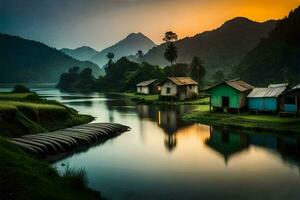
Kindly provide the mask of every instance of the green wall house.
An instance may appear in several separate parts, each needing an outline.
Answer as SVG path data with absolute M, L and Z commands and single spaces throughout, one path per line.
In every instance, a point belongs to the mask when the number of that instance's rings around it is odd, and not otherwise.
M 255 88 L 249 84 L 244 82 L 239 79 L 233 79 L 235 80 L 225 81 L 212 87 L 208 89 L 208 92 L 210 96 L 210 108 L 221 110 L 224 112 L 228 112 L 233 111 L 239 112 L 241 108 L 244 108 L 247 104 L 247 95 Z

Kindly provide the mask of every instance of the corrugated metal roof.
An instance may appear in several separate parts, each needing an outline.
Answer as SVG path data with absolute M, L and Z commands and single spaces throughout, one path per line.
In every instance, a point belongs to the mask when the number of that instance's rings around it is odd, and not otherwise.
M 271 84 L 267 87 L 269 88 L 273 88 L 282 87 L 288 87 L 288 83 L 282 83 L 278 84 Z
M 153 80 L 149 80 L 138 83 L 136 86 L 143 86 L 141 87 L 145 86 L 144 87 L 149 85 L 155 82 L 156 81 L 158 80 L 156 79 L 151 79 Z
M 278 86 L 274 87 L 262 88 L 254 88 L 251 92 L 247 97 L 250 98 L 258 98 L 273 97 L 277 97 L 285 91 L 287 87 L 287 85 L 285 85 L 280 87 Z
M 167 78 L 175 84 L 179 86 L 186 85 L 197 85 L 199 84 L 190 77 L 169 77 Z
M 287 94 L 295 90 L 299 90 L 300 88 L 300 84 L 297 85 L 293 87 L 289 90 L 283 93 L 283 94 Z
M 296 89 L 300 89 L 300 84 L 297 85 L 292 88 L 293 90 Z
M 240 80 L 241 79 L 233 79 L 235 80 L 226 81 L 225 83 L 239 91 L 243 92 L 246 91 L 250 90 L 254 88 L 253 86 L 245 82 Z

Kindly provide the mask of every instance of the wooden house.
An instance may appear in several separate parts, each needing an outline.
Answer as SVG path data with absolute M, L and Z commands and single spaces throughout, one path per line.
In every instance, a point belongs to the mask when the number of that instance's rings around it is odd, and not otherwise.
M 300 111 L 300 84 L 297 85 L 292 88 L 293 89 L 288 90 L 280 95 L 279 100 L 279 104 L 280 114 L 290 113 L 295 115 L 299 115 Z
M 236 111 L 239 112 L 241 108 L 242 108 L 246 107 L 247 103 L 247 95 L 251 92 L 254 87 L 247 83 L 239 79 L 233 79 L 235 80 L 225 81 L 214 86 L 213 86 L 207 90 L 210 96 L 210 108 L 222 110 L 224 112 Z
M 184 100 L 191 99 L 197 97 L 198 93 L 198 83 L 195 81 L 190 77 L 169 77 L 159 84 L 160 88 L 160 99 L 163 100 Z
M 149 80 L 141 82 L 136 85 L 137 89 L 137 93 L 144 94 L 154 94 L 158 93 L 158 85 L 159 83 L 157 79 L 151 79 L 153 80 Z
M 278 110 L 278 97 L 286 90 L 288 85 L 287 83 L 282 83 L 284 84 L 272 84 L 270 85 L 266 88 L 254 88 L 248 96 L 247 95 L 248 101 L 248 107 L 250 111 L 254 111 L 273 112 L 277 112 Z

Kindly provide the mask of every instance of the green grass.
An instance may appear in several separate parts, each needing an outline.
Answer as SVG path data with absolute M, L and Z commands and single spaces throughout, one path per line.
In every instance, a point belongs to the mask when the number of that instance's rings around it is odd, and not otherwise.
M 145 104 L 164 105 L 192 105 L 205 104 L 209 104 L 209 98 L 201 98 L 183 101 L 172 101 L 174 102 L 168 101 L 159 101 L 159 96 L 158 94 L 154 95 L 149 95 L 133 93 L 117 93 L 115 94 L 121 95 L 127 97 L 133 101 L 137 102 L 139 104 Z
M 12 94 L 8 99 L 4 99 L 4 96 L 0 101 L 0 136 L 20 136 L 25 134 L 29 134 L 51 131 L 76 125 L 87 123 L 93 120 L 93 117 L 86 115 L 82 115 L 78 114 L 75 110 L 55 101 L 49 101 L 41 99 L 37 99 L 33 101 L 28 100 L 20 97 L 26 97 L 26 95 L 21 95 L 16 99 L 12 99 L 12 96 L 19 96 L 16 94 Z
M 40 99 L 37 94 L 33 92 L 27 93 L 18 93 L 4 92 L 0 92 L 0 100 L 20 100 L 18 101 L 23 100 L 36 100 Z
M 183 119 L 187 121 L 197 122 L 212 125 L 219 125 L 240 128 L 252 129 L 257 130 L 273 131 L 282 132 L 296 133 L 300 133 L 300 118 L 281 118 L 275 115 L 256 114 L 244 113 L 240 114 L 236 114 L 218 113 L 214 112 L 210 113 L 208 104 L 207 106 L 201 105 L 194 111 L 183 116 Z
M 25 153 L 17 146 L 7 142 L 4 136 L 9 137 L 14 137 L 26 134 L 32 134 L 60 129 L 93 121 L 93 117 L 86 115 L 81 115 L 75 110 L 55 101 L 50 101 L 42 99 L 34 93 L 0 93 L 0 185 L 0 199 L 9 199 L 14 200 L 21 199 L 28 200 L 51 199 L 71 200 L 90 199 L 101 199 L 98 193 L 86 187 L 86 179 L 82 171 L 71 170 L 66 174 L 61 177 L 57 174 L 56 170 L 51 168 L 47 163 L 36 159 Z
M 78 173 L 70 173 L 66 176 L 61 177 L 57 174 L 56 170 L 51 167 L 45 162 L 37 160 L 24 153 L 19 147 L 8 142 L 4 139 L 0 137 L 0 199 L 19 200 L 19 199 L 26 200 L 38 200 L 42 199 L 47 200 L 54 200 L 52 199 L 64 200 L 101 199 L 98 193 L 86 188 L 86 180 L 82 174 Z

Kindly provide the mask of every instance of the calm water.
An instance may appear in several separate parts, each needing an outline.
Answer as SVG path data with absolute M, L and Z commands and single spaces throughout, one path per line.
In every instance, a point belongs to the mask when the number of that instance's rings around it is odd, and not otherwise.
M 289 136 L 285 137 L 262 133 L 232 131 L 199 124 L 185 123 L 179 120 L 179 115 L 196 108 L 192 106 L 162 107 L 135 105 L 128 101 L 117 97 L 94 93 L 90 94 L 73 94 L 61 93 L 56 90 L 36 90 L 40 94 L 50 99 L 58 100 L 78 110 L 82 113 L 96 116 L 96 122 L 118 122 L 129 126 L 133 129 L 101 145 L 92 147 L 86 151 L 71 156 L 54 164 L 58 170 L 64 170 L 63 163 L 76 168 L 86 168 L 90 187 L 101 192 L 104 197 L 114 200 L 121 200 L 132 199 L 136 200 L 147 199 L 275 199 L 300 199 L 300 179 L 299 174 L 300 138 Z

